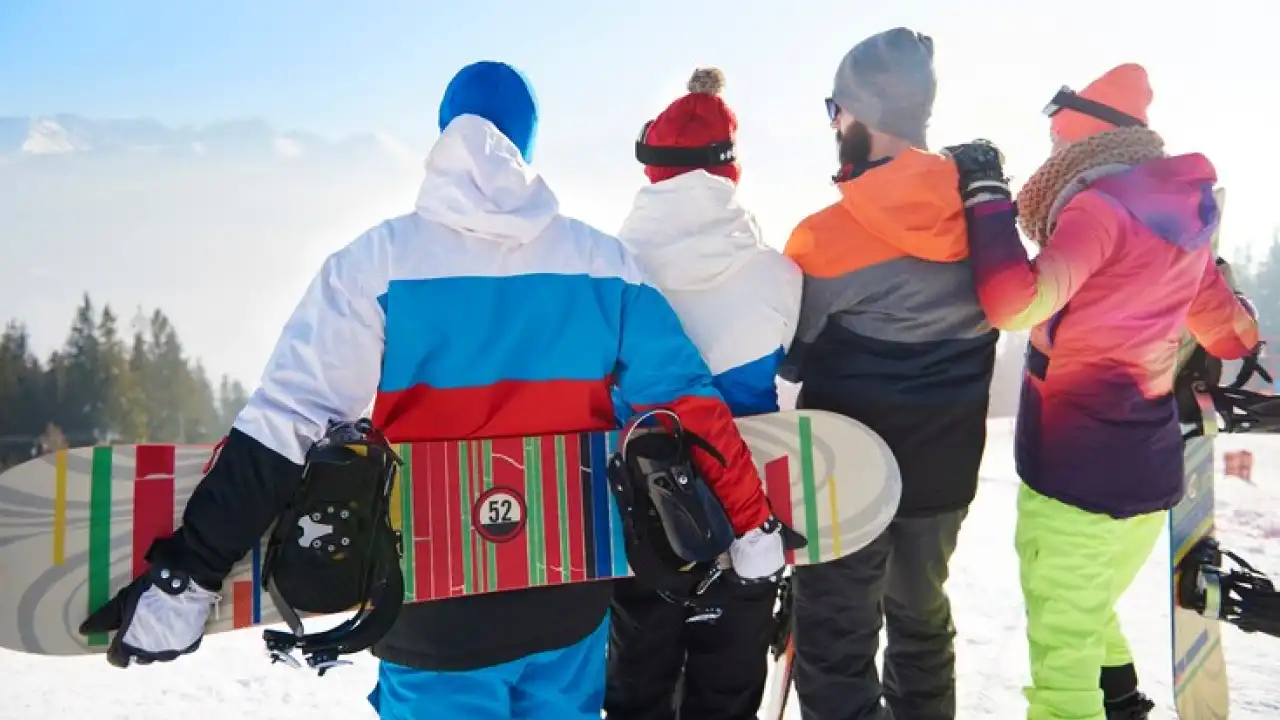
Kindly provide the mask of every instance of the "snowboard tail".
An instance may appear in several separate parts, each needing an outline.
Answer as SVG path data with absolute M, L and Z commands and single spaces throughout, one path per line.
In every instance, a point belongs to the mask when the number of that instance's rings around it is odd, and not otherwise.
M 405 603 L 630 577 L 620 519 L 606 480 L 606 463 L 620 438 L 617 431 L 555 435 L 393 444 L 404 462 L 395 480 L 390 511 L 392 527 L 401 533 Z M 70 449 L 37 458 L 0 475 L 0 647 L 37 654 L 80 655 L 106 651 L 107 635 L 80 636 L 76 629 L 83 619 L 146 569 L 145 552 L 153 540 L 180 525 L 183 506 L 206 470 L 212 445 L 139 444 Z M 897 464 L 883 440 L 857 421 L 822 411 L 790 411 L 736 419 L 777 516 L 808 537 L 808 547 L 787 553 L 787 563 L 799 565 L 826 562 L 862 548 L 884 530 L 895 513 L 902 492 Z M 260 579 L 268 534 L 236 565 L 224 583 L 220 602 L 206 628 L 206 635 L 282 622 Z
M 1214 486 L 1215 482 L 1215 457 L 1213 441 L 1216 419 L 1211 404 L 1203 416 L 1208 419 L 1205 434 L 1190 438 L 1184 445 L 1184 497 L 1168 512 L 1173 693 L 1175 706 L 1180 717 L 1198 720 L 1223 720 L 1228 717 L 1229 695 L 1225 656 L 1221 641 L 1221 629 L 1218 622 L 1186 608 L 1179 604 L 1180 562 L 1202 539 L 1213 536 L 1215 528 Z M 1195 340 L 1187 333 L 1179 349 L 1178 370 L 1189 359 L 1196 346 Z M 1213 194 L 1221 213 L 1225 201 L 1225 189 L 1217 188 Z M 1216 228 L 1211 242 L 1216 254 L 1219 236 Z
M 1225 656 L 1222 644 L 1220 623 L 1184 607 L 1179 603 L 1179 586 L 1182 581 L 1181 563 L 1202 539 L 1213 536 L 1215 528 L 1214 505 L 1214 455 L 1213 440 L 1211 436 L 1194 438 L 1186 443 L 1185 456 L 1186 488 L 1184 497 L 1169 513 L 1172 613 L 1172 662 L 1174 702 L 1180 717 L 1201 720 L 1215 720 L 1228 718 L 1229 698 Z

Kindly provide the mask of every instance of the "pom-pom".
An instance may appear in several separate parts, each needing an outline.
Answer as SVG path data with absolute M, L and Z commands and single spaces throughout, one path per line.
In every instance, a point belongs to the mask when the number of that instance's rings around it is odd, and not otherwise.
M 714 67 L 696 68 L 687 84 L 688 92 L 715 95 L 719 95 L 725 84 L 725 75 L 721 69 Z

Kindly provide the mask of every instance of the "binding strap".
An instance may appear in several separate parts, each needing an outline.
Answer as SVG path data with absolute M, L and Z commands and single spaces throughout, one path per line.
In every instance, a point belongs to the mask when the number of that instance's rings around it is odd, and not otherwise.
M 1202 538 L 1189 552 L 1178 566 L 1177 601 L 1179 607 L 1193 611 L 1208 619 L 1229 622 L 1248 634 L 1259 632 L 1280 638 L 1280 596 L 1271 580 L 1233 552 L 1222 548 L 1213 537 Z M 1229 558 L 1238 567 L 1229 569 L 1224 567 L 1223 557 Z
M 291 508 L 277 522 L 263 563 L 262 582 L 290 631 L 265 630 L 263 636 L 272 663 L 283 662 L 295 668 L 302 667 L 291 651 L 299 650 L 308 665 L 323 676 L 330 668 L 352 664 L 338 657 L 364 651 L 383 638 L 395 622 L 404 601 L 404 582 L 400 564 L 402 540 L 390 523 L 390 500 L 400 459 L 385 438 L 366 418 L 353 423 L 333 423 L 325 437 L 310 451 L 303 481 Z M 280 570 L 279 562 L 297 562 L 299 520 L 349 518 L 347 508 L 330 498 L 320 504 L 329 505 L 327 518 L 308 503 L 314 501 L 309 492 L 313 483 L 322 483 L 322 492 L 331 492 L 334 487 L 344 488 L 367 504 L 365 537 L 342 535 L 340 544 L 353 552 L 347 562 L 357 562 L 358 579 L 353 595 L 339 594 L 339 603 L 350 602 L 352 597 L 359 599 L 350 618 L 330 629 L 307 634 L 297 609 L 285 596 L 276 580 L 278 572 L 288 572 L 293 593 L 302 592 L 297 586 L 299 575 L 306 579 L 312 566 Z M 334 611 L 336 603 L 329 604 L 313 595 L 296 596 L 297 602 L 313 604 L 303 611 Z M 373 482 L 349 466 L 356 461 L 378 462 Z M 362 523 L 338 520 L 328 526 L 331 534 L 348 532 Z M 315 511 L 309 519 L 299 515 Z M 311 480 L 312 471 L 320 474 Z M 313 547 L 322 547 L 318 539 Z
M 1265 344 L 1260 342 L 1244 360 L 1235 379 L 1229 385 L 1218 387 L 1206 387 L 1204 383 L 1197 381 L 1192 388 L 1201 411 L 1201 421 L 1196 428 L 1183 435 L 1185 439 L 1201 436 L 1212 436 L 1219 431 L 1216 417 L 1221 417 L 1223 425 L 1222 431 L 1227 433 L 1250 432 L 1280 433 L 1280 397 L 1243 389 L 1255 376 L 1274 386 L 1274 381 L 1271 375 L 1261 363 L 1260 358 Z
M 387 572 L 374 563 L 366 576 L 367 584 L 362 588 L 366 597 L 350 618 L 329 630 L 307 634 L 298 613 L 283 599 L 275 583 L 268 579 L 267 588 L 271 598 L 291 632 L 264 630 L 264 638 L 272 663 L 283 662 L 295 668 L 302 666 L 291 652 L 299 650 L 308 665 L 321 676 L 334 667 L 353 664 L 338 658 L 342 655 L 358 653 L 370 648 L 391 630 L 403 605 L 404 589 L 403 576 L 399 571 Z M 383 557 L 385 552 L 399 556 L 398 544 L 387 546 L 384 534 L 378 533 L 370 549 L 375 557 Z

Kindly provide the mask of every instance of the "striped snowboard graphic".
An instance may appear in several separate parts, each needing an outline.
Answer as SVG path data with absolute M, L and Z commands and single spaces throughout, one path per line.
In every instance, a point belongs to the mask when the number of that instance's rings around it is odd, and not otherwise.
M 398 478 L 391 512 L 392 524 L 405 539 L 402 563 L 406 582 L 406 601 L 414 602 L 623 576 L 628 573 L 620 524 L 604 475 L 612 434 L 585 434 L 399 445 L 398 450 L 406 465 Z M 416 480 L 431 477 L 430 483 Z
M 398 444 L 403 463 L 393 491 L 391 522 L 402 535 L 406 602 L 412 602 L 629 576 L 619 516 L 605 477 L 607 459 L 615 451 L 616 431 L 580 434 Z M 28 462 L 0 476 L 0 647 L 40 654 L 76 655 L 103 651 L 108 636 L 80 637 L 75 629 L 84 618 L 145 569 L 145 553 L 154 538 L 171 532 L 181 521 L 182 506 L 202 477 L 212 445 L 108 445 L 60 451 Z M 809 547 L 787 557 L 792 564 L 822 563 L 861 548 L 885 528 L 896 510 L 901 490 L 897 466 L 885 443 L 859 423 L 827 412 L 792 411 L 737 420 L 777 515 L 809 536 Z M 281 622 L 279 615 L 259 581 L 265 538 L 235 567 L 223 587 L 220 604 L 207 625 L 207 634 Z

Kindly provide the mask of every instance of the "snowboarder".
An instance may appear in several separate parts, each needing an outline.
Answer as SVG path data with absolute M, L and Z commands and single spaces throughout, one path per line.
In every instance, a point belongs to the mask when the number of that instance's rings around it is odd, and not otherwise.
M 720 96 L 725 77 L 717 67 L 696 69 L 684 94 L 642 129 L 635 151 L 651 184 L 641 188 L 619 234 L 641 268 L 667 298 L 714 373 L 714 383 L 735 416 L 778 411 L 775 371 L 792 339 L 799 311 L 802 277 L 797 266 L 764 244 L 755 218 L 736 199 L 740 167 L 733 152 L 738 120 Z M 772 582 L 756 586 L 714 585 L 707 600 L 714 600 L 720 617 L 709 617 L 660 597 L 653 589 L 631 580 L 615 583 L 605 707 L 608 720 L 673 720 L 678 717 L 706 720 L 754 720 L 763 697 L 777 588 Z M 629 418 L 631 409 L 623 406 L 619 415 Z
M 557 197 L 529 163 L 538 116 L 534 94 L 522 74 L 502 62 L 481 62 L 463 68 L 450 82 L 439 108 L 440 135 L 425 163 L 426 176 L 412 212 L 379 224 L 327 259 L 286 326 L 260 383 L 184 511 L 182 527 L 150 550 L 151 570 L 104 608 L 92 626 L 116 631 L 109 654 L 113 662 L 172 660 L 197 648 L 213 598 L 231 567 L 265 531 L 298 486 L 303 456 L 332 419 L 356 418 L 373 398 L 373 423 L 393 442 L 588 431 L 615 427 L 612 387 L 636 411 L 660 405 L 669 408 L 728 459 L 724 467 L 700 453 L 694 460 L 723 504 L 737 536 L 730 551 L 737 573 L 748 578 L 772 577 L 783 567 L 783 548 L 767 503 L 751 459 L 701 357 L 666 300 L 650 285 L 617 239 L 560 213 Z M 373 648 L 381 663 L 370 701 L 382 718 L 598 720 L 603 704 L 609 583 L 585 583 L 406 605 L 391 632 Z
M 1213 194 L 1215 167 L 1200 153 L 1167 156 L 1161 137 L 1146 125 L 1152 91 L 1142 66 L 1127 63 L 1111 69 L 1079 93 L 1063 88 L 1048 106 L 1053 152 L 1020 190 L 1015 213 L 997 149 L 983 141 L 953 148 L 973 234 L 971 256 L 980 299 L 991 322 L 1002 330 L 1031 330 L 1015 446 L 1020 485 L 1016 537 L 1026 609 L 1032 685 L 1026 689 L 1029 719 L 1145 719 L 1154 704 L 1138 690 L 1137 671 L 1113 607 L 1151 553 L 1168 511 L 1183 493 L 1183 445 L 1173 387 L 1176 350 L 1185 327 L 1210 354 L 1223 359 L 1243 358 L 1258 344 L 1258 329 L 1246 303 L 1233 293 L 1216 265 L 1209 240 L 1220 215 Z M 1032 262 L 1016 231 L 1015 218 L 1027 236 L 1041 248 Z
M 986 416 L 998 334 L 982 315 L 967 262 L 967 231 L 954 162 L 926 149 L 926 129 L 936 93 L 932 39 L 902 27 L 868 37 L 850 50 L 839 64 L 826 110 L 837 135 L 841 168 L 835 180 L 842 199 L 799 223 L 784 251 L 805 271 L 803 300 L 797 335 L 780 373 L 786 380 L 802 383 L 796 406 L 839 412 L 862 422 L 886 440 L 901 467 L 903 492 L 898 514 L 883 535 L 859 552 L 819 567 L 797 567 L 794 578 L 794 677 L 802 718 L 828 720 L 859 720 L 890 717 L 930 720 L 955 718 L 954 625 L 944 584 L 961 525 L 975 496 L 986 435 Z M 880 628 L 887 624 L 883 684 L 875 668 Z

